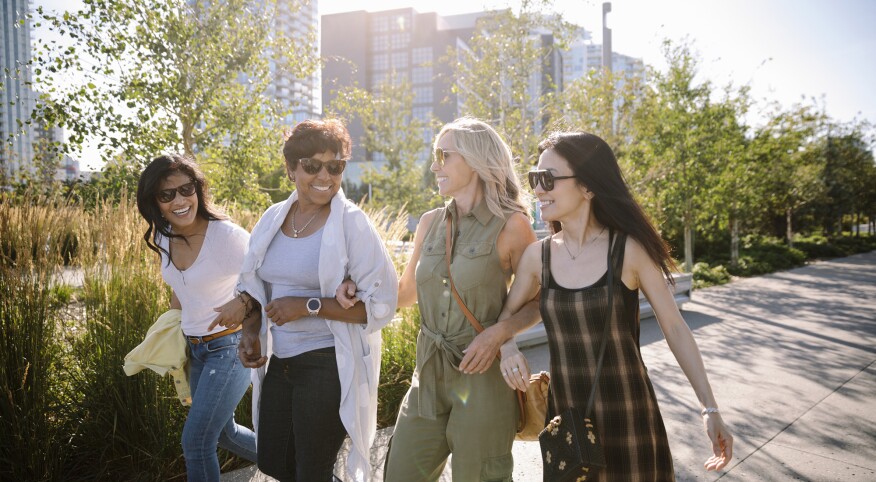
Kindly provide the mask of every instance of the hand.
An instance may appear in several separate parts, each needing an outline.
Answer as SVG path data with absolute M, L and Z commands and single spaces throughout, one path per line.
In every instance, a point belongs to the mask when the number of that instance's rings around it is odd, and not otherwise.
M 242 323 L 246 314 L 247 307 L 243 300 L 240 294 L 221 306 L 213 309 L 219 314 L 209 326 L 207 331 L 211 331 L 217 326 L 222 326 L 231 329 L 235 328 Z
M 260 341 L 257 330 L 253 331 L 244 329 L 238 347 L 238 355 L 244 367 L 251 368 L 259 368 L 265 365 L 267 361 L 267 357 L 261 355 Z
M 525 392 L 528 388 L 530 376 L 530 369 L 527 361 L 525 357 L 519 350 L 515 341 L 512 339 L 502 345 L 500 350 L 502 358 L 500 365 L 504 380 L 509 387 L 520 390 Z
M 281 326 L 288 322 L 296 320 L 308 314 L 305 306 L 305 302 L 303 298 L 293 297 L 282 297 L 274 300 L 266 305 L 265 310 L 267 316 L 276 326 Z
M 336 290 L 336 299 L 342 308 L 348 309 L 354 306 L 359 300 L 356 296 L 357 286 L 352 280 L 348 279 L 343 281 Z
M 465 350 L 463 350 L 464 355 L 460 363 L 459 367 L 462 372 L 467 374 L 478 373 L 485 373 L 490 367 L 497 356 L 501 344 L 508 340 L 509 337 L 503 326 L 498 322 L 477 335 Z
M 706 431 L 712 443 L 713 456 L 708 459 L 704 464 L 707 471 L 718 471 L 725 467 L 732 459 L 733 438 L 729 431 L 725 426 L 719 413 L 713 413 L 703 416 L 703 420 Z

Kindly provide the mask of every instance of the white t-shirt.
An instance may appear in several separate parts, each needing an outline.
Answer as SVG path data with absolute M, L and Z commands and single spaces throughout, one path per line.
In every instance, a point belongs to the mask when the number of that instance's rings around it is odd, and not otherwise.
M 208 327 L 218 315 L 214 308 L 221 306 L 230 300 L 235 296 L 235 289 L 248 243 L 250 233 L 228 220 L 209 221 L 204 242 L 196 259 L 190 267 L 180 272 L 163 252 L 161 258 L 161 273 L 164 280 L 173 290 L 182 305 L 182 332 L 189 336 L 202 336 L 222 331 L 227 328 L 219 326 L 208 332 Z M 158 245 L 168 250 L 168 239 L 159 235 Z

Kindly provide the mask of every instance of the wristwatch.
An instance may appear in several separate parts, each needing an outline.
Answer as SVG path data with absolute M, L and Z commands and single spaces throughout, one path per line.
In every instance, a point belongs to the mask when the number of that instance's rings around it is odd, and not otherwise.
M 312 316 L 317 316 L 321 308 L 321 302 L 320 298 L 313 297 L 308 299 L 306 303 L 306 307 L 311 317 Z

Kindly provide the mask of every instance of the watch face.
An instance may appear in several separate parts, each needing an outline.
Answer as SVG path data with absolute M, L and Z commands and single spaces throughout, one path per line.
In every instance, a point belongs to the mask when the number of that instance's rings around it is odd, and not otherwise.
M 314 312 L 318 311 L 321 307 L 321 303 L 319 299 L 313 298 L 308 300 L 306 307 L 310 312 Z

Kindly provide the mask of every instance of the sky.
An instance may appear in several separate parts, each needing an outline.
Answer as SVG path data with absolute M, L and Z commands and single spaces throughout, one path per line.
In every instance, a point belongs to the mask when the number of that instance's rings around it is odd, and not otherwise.
M 718 87 L 731 83 L 736 86 L 748 85 L 757 104 L 764 107 L 767 99 L 788 106 L 806 99 L 815 99 L 828 115 L 840 122 L 865 119 L 876 124 L 876 0 L 614 0 L 608 19 L 614 52 L 643 59 L 645 63 L 660 69 L 664 67 L 660 47 L 663 39 L 687 40 L 700 59 L 700 79 L 711 81 Z M 450 15 L 518 5 L 520 0 L 400 0 L 319 0 L 320 14 L 327 14 L 364 9 L 372 12 L 411 6 L 418 11 Z M 594 43 L 601 43 L 602 29 L 601 20 L 602 2 L 591 0 L 554 0 L 554 8 L 565 20 L 582 26 L 591 32 Z M 78 8 L 82 0 L 34 0 L 32 5 L 54 10 Z M 39 37 L 39 30 L 31 33 Z

